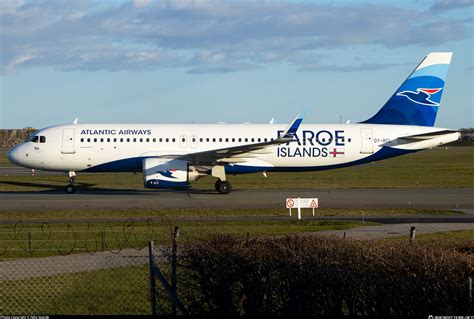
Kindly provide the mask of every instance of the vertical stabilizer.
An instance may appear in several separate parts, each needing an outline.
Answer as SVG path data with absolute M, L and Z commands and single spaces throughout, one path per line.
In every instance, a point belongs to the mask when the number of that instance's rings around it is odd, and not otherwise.
M 446 77 L 452 56 L 452 52 L 432 52 L 426 56 L 423 60 L 379 111 L 371 118 L 361 123 L 382 124 L 417 125 L 424 126 L 433 126 L 435 122 L 436 117 L 445 85 Z

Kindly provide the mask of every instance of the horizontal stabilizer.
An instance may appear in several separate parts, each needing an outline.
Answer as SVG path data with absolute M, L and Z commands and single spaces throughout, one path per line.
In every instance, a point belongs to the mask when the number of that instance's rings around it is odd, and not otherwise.
M 441 130 L 443 131 L 439 131 L 421 134 L 412 135 L 398 138 L 398 142 L 399 141 L 403 143 L 411 143 L 423 141 L 430 140 L 446 136 L 452 135 L 453 133 L 460 134 L 458 131 L 454 130 Z

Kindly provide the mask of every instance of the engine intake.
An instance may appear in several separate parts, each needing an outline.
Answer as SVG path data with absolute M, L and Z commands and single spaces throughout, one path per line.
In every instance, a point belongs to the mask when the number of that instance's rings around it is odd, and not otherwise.
M 183 188 L 187 187 L 189 182 L 192 182 L 208 174 L 200 172 L 194 167 L 189 165 L 188 162 L 182 160 L 154 158 L 147 158 L 143 160 L 144 188 L 157 188 L 166 189 Z

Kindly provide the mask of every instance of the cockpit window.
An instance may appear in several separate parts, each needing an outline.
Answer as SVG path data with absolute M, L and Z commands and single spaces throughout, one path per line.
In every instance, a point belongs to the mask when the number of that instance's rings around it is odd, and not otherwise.
M 46 138 L 45 136 L 41 136 L 35 135 L 37 136 L 32 136 L 29 138 L 29 142 L 30 141 L 34 143 L 46 143 Z

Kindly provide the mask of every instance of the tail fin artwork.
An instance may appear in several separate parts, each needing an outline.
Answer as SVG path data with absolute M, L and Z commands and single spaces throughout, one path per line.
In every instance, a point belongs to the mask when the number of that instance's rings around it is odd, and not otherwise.
M 452 56 L 452 52 L 433 52 L 428 54 L 418 66 L 379 111 L 373 117 L 361 123 L 380 124 L 390 124 L 409 125 L 430 126 L 434 125 L 442 94 L 443 94 L 447 73 Z

